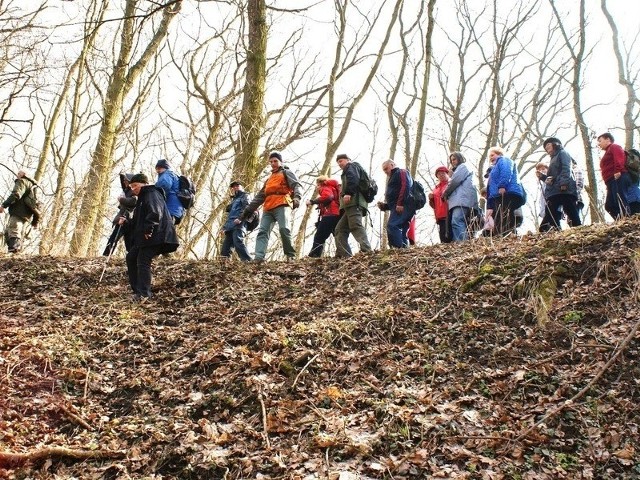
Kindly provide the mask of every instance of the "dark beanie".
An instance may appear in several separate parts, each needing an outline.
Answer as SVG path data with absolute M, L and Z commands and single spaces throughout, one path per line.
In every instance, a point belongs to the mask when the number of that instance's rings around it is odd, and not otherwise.
M 235 181 L 231 182 L 231 183 L 229 187 L 230 188 L 237 186 L 242 186 L 242 183 L 239 181 Z
M 130 183 L 139 183 L 148 184 L 149 182 L 148 178 L 145 174 L 140 173 L 133 175 L 131 178 Z
M 156 164 L 155 168 L 159 168 L 169 169 L 171 168 L 170 165 L 166 159 L 160 159 Z
M 273 158 L 277 158 L 281 163 L 282 161 L 282 157 L 280 153 L 278 152 L 273 152 L 269 154 L 269 159 Z
M 347 154 L 343 154 L 345 153 L 341 154 L 338 154 L 336 157 L 336 161 L 344 159 L 350 160 L 350 159 Z
M 546 139 L 543 144 L 543 148 L 547 146 L 547 144 L 551 143 L 552 144 L 556 147 L 558 146 L 562 146 L 562 143 L 558 138 L 554 137 L 550 137 Z

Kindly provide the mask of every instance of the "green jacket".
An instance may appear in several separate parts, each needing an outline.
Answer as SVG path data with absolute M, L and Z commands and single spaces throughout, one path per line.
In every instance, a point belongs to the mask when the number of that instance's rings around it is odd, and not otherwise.
M 368 204 L 359 189 L 360 173 L 357 166 L 353 162 L 349 162 L 343 171 L 341 177 L 342 185 L 340 203 L 340 209 L 344 209 L 348 207 L 356 205 L 368 210 Z M 349 204 L 345 205 L 343 199 L 344 195 L 351 195 L 351 199 Z
M 34 184 L 30 179 L 24 177 L 20 178 L 16 178 L 14 187 L 11 193 L 2 204 L 3 207 L 9 211 L 10 215 L 19 217 L 27 220 L 31 218 L 33 214 L 32 210 L 27 207 L 24 200 L 24 195 Z

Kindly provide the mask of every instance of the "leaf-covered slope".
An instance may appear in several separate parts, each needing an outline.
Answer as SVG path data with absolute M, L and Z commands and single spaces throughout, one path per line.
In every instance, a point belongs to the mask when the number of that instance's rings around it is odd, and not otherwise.
M 262 264 L 156 261 L 153 302 L 131 303 L 123 261 L 114 259 L 98 284 L 104 260 L 4 256 L 0 261 L 0 280 L 5 287 L 0 303 L 0 476 L 11 478 L 199 478 L 347 479 L 364 478 L 637 478 L 640 474 L 638 387 L 640 372 L 637 328 L 640 263 L 640 218 L 609 226 L 586 227 L 555 234 L 359 255 L 349 260 L 326 259 Z

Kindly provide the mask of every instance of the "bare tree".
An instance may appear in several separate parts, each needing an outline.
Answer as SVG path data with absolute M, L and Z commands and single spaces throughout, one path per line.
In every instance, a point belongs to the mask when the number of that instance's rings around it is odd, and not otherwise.
M 639 88 L 638 81 L 639 70 L 631 58 L 631 48 L 626 50 L 626 55 L 623 56 L 623 47 L 617 26 L 612 16 L 607 7 L 607 0 L 601 0 L 601 8 L 611 29 L 613 49 L 618 65 L 618 82 L 625 88 L 627 97 L 623 118 L 625 127 L 625 148 L 629 149 L 634 146 L 635 130 L 639 128 L 637 124 L 638 116 L 638 108 L 640 105 L 637 90 Z M 637 32 L 633 39 L 634 45 L 639 37 Z
M 113 158 L 117 138 L 116 131 L 122 116 L 123 103 L 135 83 L 158 50 L 167 35 L 169 25 L 181 6 L 180 1 L 162 9 L 162 17 L 150 41 L 144 48 L 137 60 L 133 58 L 138 44 L 142 26 L 147 19 L 137 17 L 136 13 L 140 7 L 140 0 L 126 0 L 124 16 L 120 38 L 120 48 L 117 60 L 109 79 L 109 83 L 105 96 L 103 116 L 95 148 L 92 155 L 91 164 L 86 185 L 82 192 L 81 214 L 79 217 L 71 239 L 69 254 L 74 255 L 87 255 L 90 251 L 92 239 L 96 238 L 97 227 L 104 207 L 104 200 L 108 191 L 108 180 L 114 162 Z
M 585 0 L 580 0 L 579 7 L 579 26 L 576 34 L 578 39 L 573 40 L 565 27 L 561 16 L 556 7 L 555 0 L 549 0 L 550 4 L 563 37 L 565 46 L 570 53 L 572 68 L 572 78 L 570 82 L 573 98 L 573 108 L 578 130 L 583 144 L 587 171 L 588 183 L 584 188 L 589 197 L 589 213 L 591 222 L 596 223 L 604 221 L 602 206 L 598 204 L 598 186 L 591 145 L 591 136 L 585 120 L 581 94 L 582 84 L 582 75 L 585 61 L 588 55 L 586 48 L 586 25 Z

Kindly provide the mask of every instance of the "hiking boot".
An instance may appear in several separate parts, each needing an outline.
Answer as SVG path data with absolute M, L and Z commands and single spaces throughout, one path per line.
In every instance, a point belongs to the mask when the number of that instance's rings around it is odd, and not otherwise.
M 150 300 L 150 297 L 141 295 L 139 294 L 134 294 L 133 297 L 133 303 L 141 303 L 139 304 L 145 303 Z

